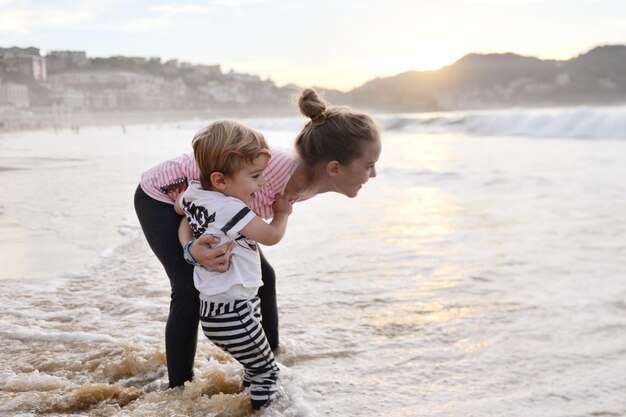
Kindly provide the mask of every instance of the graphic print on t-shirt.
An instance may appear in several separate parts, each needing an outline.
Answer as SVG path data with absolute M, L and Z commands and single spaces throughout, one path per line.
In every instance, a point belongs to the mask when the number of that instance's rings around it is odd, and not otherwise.
M 194 236 L 197 240 L 206 230 L 209 224 L 215 221 L 215 212 L 209 215 L 208 211 L 205 207 L 201 206 L 197 206 L 192 202 L 187 202 L 183 197 L 182 203 L 184 211 L 188 214 L 187 218 L 193 231 Z
M 250 207 L 245 207 L 238 211 L 220 230 L 225 234 L 228 234 L 228 232 L 251 212 Z M 235 239 L 235 243 L 244 248 L 252 250 L 256 252 L 257 250 L 257 246 L 255 240 L 249 239 L 242 235 L 240 235 Z
M 235 241 L 238 245 L 246 249 L 249 249 L 254 251 L 258 251 L 258 247 L 255 241 L 251 239 L 249 239 L 242 235 L 240 235 Z

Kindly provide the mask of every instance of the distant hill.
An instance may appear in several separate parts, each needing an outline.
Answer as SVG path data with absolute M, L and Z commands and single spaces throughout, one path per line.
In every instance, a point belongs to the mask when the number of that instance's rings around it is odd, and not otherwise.
M 390 77 L 374 79 L 346 93 L 330 92 L 327 97 L 333 102 L 346 102 L 358 107 L 381 111 L 406 111 L 450 110 L 522 106 L 606 105 L 626 103 L 626 45 L 611 45 L 598 47 L 567 61 L 545 60 L 508 53 L 500 54 L 471 54 L 463 57 L 451 65 L 436 71 L 409 71 Z

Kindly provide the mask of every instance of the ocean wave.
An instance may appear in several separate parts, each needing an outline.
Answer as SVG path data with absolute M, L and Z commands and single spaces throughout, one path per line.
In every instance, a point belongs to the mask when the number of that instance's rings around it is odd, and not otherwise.
M 140 233 L 140 228 L 135 225 L 130 225 L 126 224 L 117 227 L 117 233 L 124 238 L 122 240 L 105 248 L 101 250 L 100 255 L 103 258 L 110 258 L 114 254 L 117 249 L 125 244 L 130 241 L 139 237 Z
M 402 114 L 374 114 L 374 118 L 378 121 L 384 131 L 429 134 L 462 134 L 482 136 L 524 136 L 528 137 L 602 139 L 626 139 L 626 106 L 604 107 L 583 106 L 581 107 L 533 109 L 511 109 Z M 290 132 L 295 136 L 304 126 L 307 120 L 303 117 L 261 117 L 241 119 L 242 123 L 261 132 Z M 207 125 L 205 120 L 196 119 L 172 124 L 175 128 L 196 131 Z
M 528 109 L 484 110 L 455 112 L 375 115 L 375 119 L 379 122 L 385 131 L 432 134 L 447 134 L 452 133 L 485 136 L 517 136 L 559 138 L 573 138 L 626 139 L 626 105 L 617 107 L 587 107 Z M 302 117 L 277 117 L 273 118 L 253 118 L 242 120 L 246 125 L 261 131 L 293 132 L 295 134 L 301 130 L 307 120 Z M 187 124 L 186 127 L 201 128 L 204 124 L 197 120 Z
M 546 109 L 521 109 L 465 112 L 389 115 L 377 117 L 385 130 L 430 134 L 459 133 L 484 136 L 512 136 L 572 138 L 626 139 L 626 107 L 578 107 L 574 108 Z

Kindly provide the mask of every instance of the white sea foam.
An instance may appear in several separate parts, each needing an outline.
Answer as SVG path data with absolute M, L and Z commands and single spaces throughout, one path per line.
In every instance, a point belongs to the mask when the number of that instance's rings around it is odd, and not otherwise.
M 99 309 L 86 307 L 87 308 L 66 309 L 58 311 L 42 311 L 39 309 L 35 309 L 30 306 L 27 306 L 31 308 L 24 308 L 15 302 L 11 302 L 11 309 L 8 313 L 15 317 L 30 318 L 41 320 L 69 321 L 79 317 L 83 317 L 88 315 L 94 317 L 99 317 L 101 313 Z
M 6 323 L 2 323 L 0 329 L 0 333 L 8 338 L 24 341 L 39 341 L 63 343 L 81 343 L 85 342 L 92 343 L 117 343 L 116 339 L 109 335 L 96 333 L 84 332 L 78 332 L 56 331 L 35 329 Z
M 119 247 L 130 240 L 134 239 L 138 237 L 140 233 L 140 228 L 136 226 L 118 226 L 117 229 L 118 234 L 124 238 L 115 244 L 108 247 L 104 249 L 99 253 L 102 258 L 108 258 L 112 256 Z
M 101 251 L 100 256 L 103 258 L 108 258 L 112 256 L 115 250 L 119 245 L 114 245 Z
M 121 235 L 130 239 L 136 238 L 138 236 L 139 232 L 139 228 L 135 227 L 133 228 L 126 226 L 122 226 L 118 227 L 118 233 Z
M 19 392 L 36 391 L 47 391 L 64 388 L 72 384 L 65 378 L 39 373 L 38 369 L 30 373 L 24 373 L 16 374 L 10 371 L 0 373 L 0 390 Z

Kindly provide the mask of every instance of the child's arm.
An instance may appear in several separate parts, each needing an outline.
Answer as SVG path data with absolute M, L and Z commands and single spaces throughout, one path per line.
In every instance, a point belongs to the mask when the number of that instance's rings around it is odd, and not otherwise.
M 176 213 L 182 216 L 186 216 L 181 206 L 180 201 L 182 199 L 183 193 L 180 193 L 176 198 L 174 204 L 174 208 Z
M 187 217 L 183 216 L 179 225 L 178 233 L 179 241 L 181 246 L 185 246 L 187 242 L 194 239 L 193 235 L 192 230 L 189 223 Z
M 270 246 L 278 243 L 285 234 L 288 218 L 292 211 L 292 207 L 289 201 L 278 195 L 273 205 L 274 216 L 269 224 L 257 216 L 238 232 L 242 235 L 259 243 Z
M 182 197 L 182 192 L 176 198 L 174 204 L 174 209 L 176 213 L 182 216 L 178 231 L 178 236 L 181 246 L 185 246 L 187 242 L 193 239 L 193 233 L 187 218 L 180 204 L 180 201 Z

